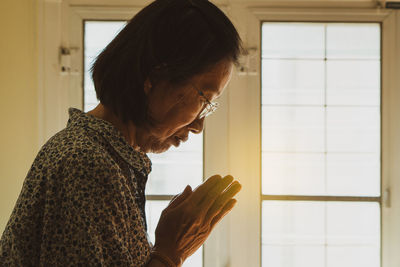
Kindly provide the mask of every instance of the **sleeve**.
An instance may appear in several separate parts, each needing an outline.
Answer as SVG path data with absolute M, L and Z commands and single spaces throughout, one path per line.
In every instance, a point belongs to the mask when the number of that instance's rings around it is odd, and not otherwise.
M 72 266 L 144 266 L 148 260 L 150 247 L 137 204 L 135 202 L 134 192 L 129 191 L 126 185 L 126 179 L 118 165 L 103 154 L 99 155 L 94 154 L 89 157 L 82 157 L 78 160 L 70 159 L 62 170 L 62 175 L 51 181 L 48 188 L 47 195 L 48 206 L 45 211 L 44 229 L 40 263 L 44 266 L 57 266 L 66 264 Z

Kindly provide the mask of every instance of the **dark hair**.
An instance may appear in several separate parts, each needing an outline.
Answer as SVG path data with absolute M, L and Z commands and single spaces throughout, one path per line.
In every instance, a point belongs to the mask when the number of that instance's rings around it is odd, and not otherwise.
M 232 23 L 221 10 L 207 0 L 156 0 L 144 8 L 132 18 L 113 40 L 98 56 L 92 67 L 92 75 L 97 97 L 103 105 L 110 109 L 125 122 L 131 121 L 138 126 L 149 120 L 147 116 L 147 100 L 144 90 L 144 82 L 148 77 L 153 85 L 162 80 L 166 80 L 174 84 L 183 83 L 195 75 L 203 72 L 222 60 L 229 60 L 238 66 L 238 58 L 244 51 L 240 37 Z

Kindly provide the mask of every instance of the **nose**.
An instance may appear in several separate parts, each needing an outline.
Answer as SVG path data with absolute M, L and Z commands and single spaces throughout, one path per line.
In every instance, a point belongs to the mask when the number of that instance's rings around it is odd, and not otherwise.
M 193 133 L 197 134 L 201 133 L 204 127 L 204 117 L 200 119 L 199 118 L 195 119 L 192 123 L 188 125 L 188 129 Z

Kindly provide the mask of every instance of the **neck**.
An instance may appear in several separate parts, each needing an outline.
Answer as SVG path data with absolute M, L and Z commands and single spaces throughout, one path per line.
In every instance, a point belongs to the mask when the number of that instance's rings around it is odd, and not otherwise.
M 110 110 L 100 103 L 96 108 L 88 112 L 87 113 L 101 119 L 109 122 L 121 132 L 127 141 L 129 145 L 133 147 L 136 150 L 140 150 L 140 147 L 138 145 L 136 138 L 137 129 L 134 124 L 130 122 L 126 123 L 125 123 L 117 116 Z

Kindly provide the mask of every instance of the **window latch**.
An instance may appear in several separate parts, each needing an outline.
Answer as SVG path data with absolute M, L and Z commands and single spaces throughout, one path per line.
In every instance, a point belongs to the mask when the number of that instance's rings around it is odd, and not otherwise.
M 72 47 L 68 48 L 64 47 L 60 47 L 59 54 L 60 73 L 64 75 L 67 74 L 78 74 L 79 72 L 78 68 L 77 67 L 76 56 L 79 49 L 78 47 Z
M 258 66 L 258 49 L 255 47 L 248 47 L 250 48 L 246 48 L 246 53 L 239 58 L 239 66 L 237 69 L 239 75 L 257 75 L 259 67 Z
M 384 207 L 390 208 L 391 206 L 391 202 L 390 189 L 388 188 L 384 190 L 383 195 L 383 196 L 382 200 Z

